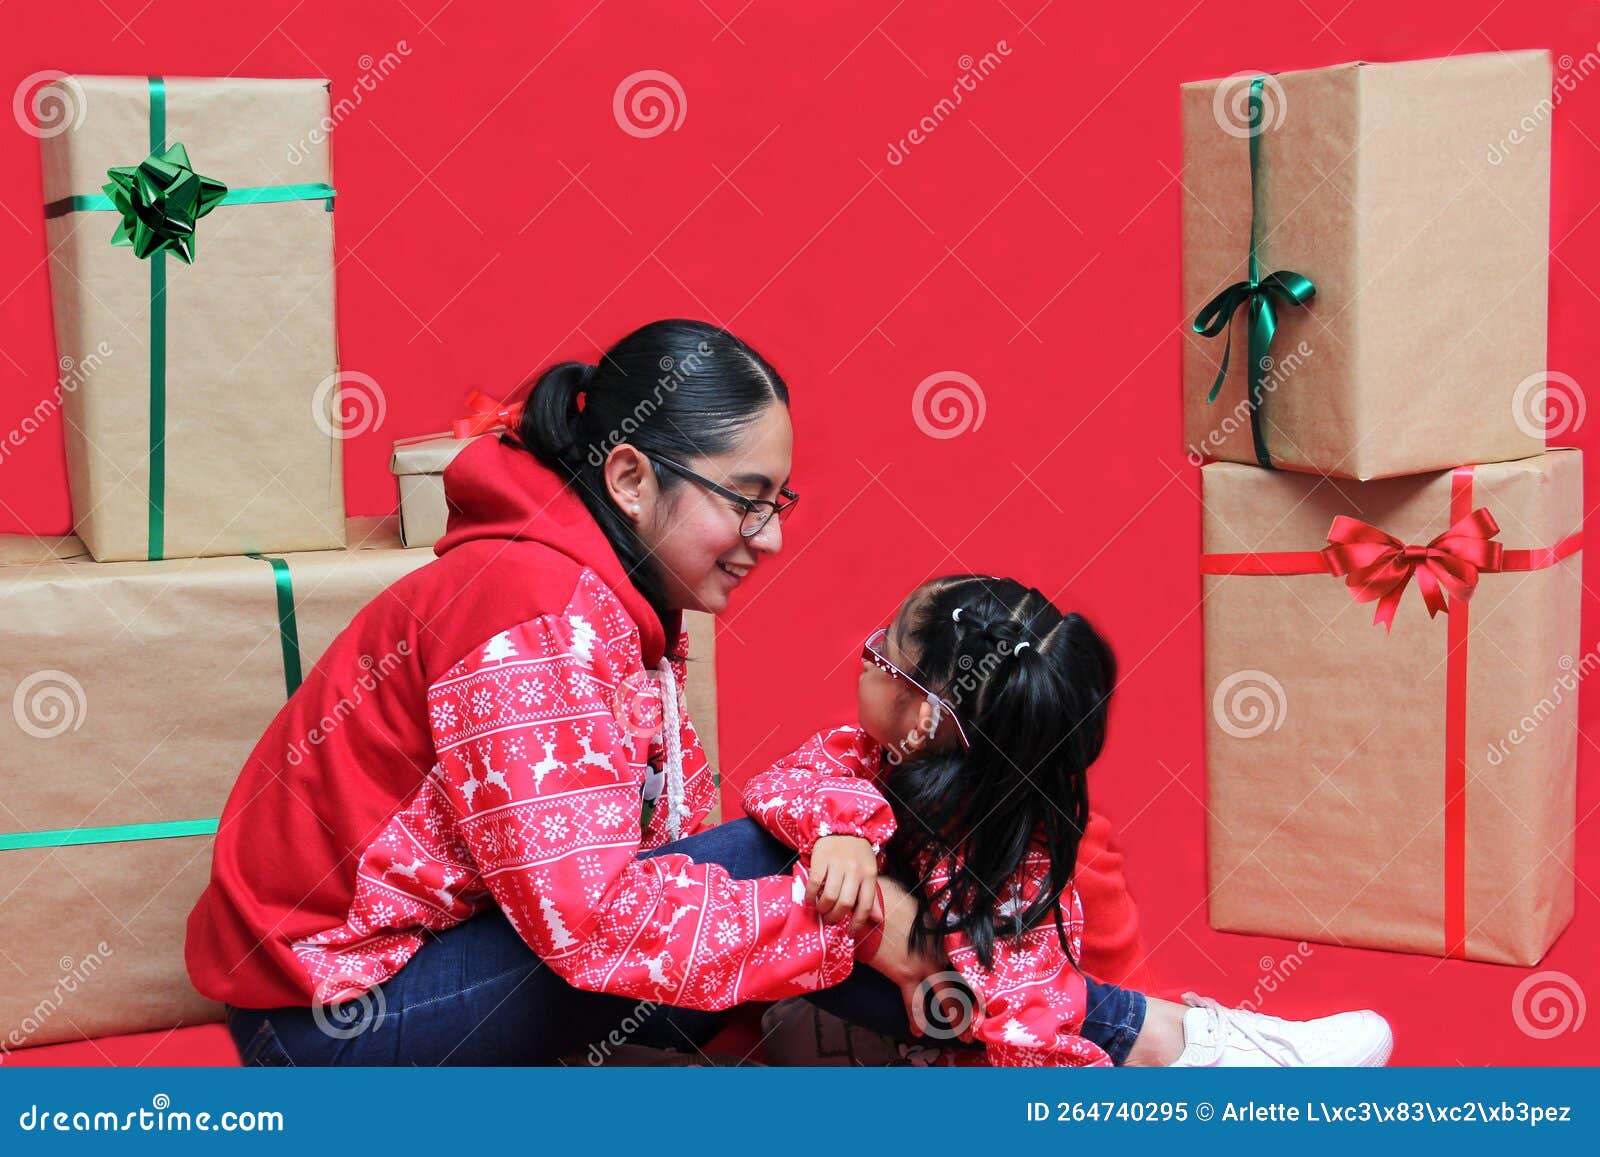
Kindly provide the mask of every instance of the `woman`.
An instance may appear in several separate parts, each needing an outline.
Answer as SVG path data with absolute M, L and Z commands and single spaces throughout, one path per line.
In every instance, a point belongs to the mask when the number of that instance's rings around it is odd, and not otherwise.
M 824 922 L 806 898 L 806 867 L 746 820 L 695 833 L 713 801 L 713 777 L 682 706 L 681 611 L 721 612 L 751 569 L 781 549 L 792 444 L 786 384 L 760 355 L 726 331 L 694 321 L 660 321 L 626 336 L 595 367 L 570 361 L 546 370 L 528 396 L 515 436 L 479 439 L 447 472 L 452 521 L 433 562 L 386 590 L 338 637 L 253 751 L 221 818 L 210 885 L 190 916 L 185 958 L 197 990 L 229 1005 L 229 1026 L 246 1064 L 548 1063 L 622 1027 L 635 1043 L 701 1044 L 716 1030 L 718 1009 L 826 989 L 851 976 L 861 921 Z M 891 1019 L 943 961 L 906 950 L 912 903 L 888 880 L 877 912 L 885 935 L 862 938 L 873 969 L 829 995 L 839 1008 Z M 1109 916 L 1083 961 L 1124 968 L 1134 948 L 1129 908 L 1112 852 L 1104 874 L 1085 868 L 1085 905 Z M 372 693 L 355 691 L 378 654 L 407 657 Z M 1106 849 L 1091 825 L 1086 861 Z

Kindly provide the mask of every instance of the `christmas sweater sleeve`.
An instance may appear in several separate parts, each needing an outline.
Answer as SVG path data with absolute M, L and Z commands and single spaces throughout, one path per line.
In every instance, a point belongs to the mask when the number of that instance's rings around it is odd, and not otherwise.
M 794 752 L 754 776 L 744 786 L 741 802 L 746 813 L 779 840 L 808 857 L 818 839 L 828 835 L 854 835 L 868 840 L 877 854 L 896 829 L 892 810 L 874 781 L 881 756 L 876 744 L 860 728 L 844 727 L 816 734 Z
M 984 1045 L 990 1066 L 1023 1067 L 1079 1067 L 1112 1065 L 1110 1057 L 1102 1048 L 1081 1035 L 1088 997 L 1084 980 L 1061 945 L 1054 918 L 1048 918 L 1024 934 L 1020 943 L 1014 935 L 997 935 L 991 968 L 983 967 L 970 943 L 958 933 L 945 936 L 945 947 L 952 966 L 978 999 L 971 1011 L 971 1037 Z M 1082 911 L 1075 888 L 1068 886 L 1061 899 L 1061 914 L 1074 958 L 1081 953 Z M 1031 902 L 1037 891 L 1018 884 L 997 908 L 1000 921 Z M 1036 881 L 1043 879 L 1049 863 L 1043 851 L 1031 851 L 1019 876 Z M 949 874 L 936 869 L 929 874 L 928 887 L 941 888 Z
M 566 614 L 533 619 L 494 636 L 443 675 L 429 690 L 430 714 L 440 775 L 457 816 L 457 827 L 486 885 L 518 933 L 541 959 L 575 987 L 702 1009 L 723 1009 L 748 1000 L 773 1000 L 835 985 L 851 972 L 854 943 L 846 924 L 826 925 L 804 901 L 806 867 L 797 863 L 790 875 L 736 881 L 718 864 L 697 864 L 681 853 L 638 859 L 645 741 L 619 726 L 611 704 L 622 681 L 610 660 L 626 641 L 599 637 L 595 625 L 622 633 L 604 606 L 586 606 L 577 598 Z

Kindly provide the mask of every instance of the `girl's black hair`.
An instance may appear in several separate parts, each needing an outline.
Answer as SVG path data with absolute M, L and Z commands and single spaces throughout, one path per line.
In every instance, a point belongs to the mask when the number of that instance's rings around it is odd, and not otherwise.
M 656 454 L 689 466 L 697 457 L 720 454 L 733 447 L 740 433 L 775 401 L 788 406 L 788 389 L 782 378 L 759 353 L 725 329 L 695 320 L 669 319 L 649 323 L 617 341 L 595 365 L 569 360 L 549 367 L 529 385 L 517 439 L 543 463 L 562 473 L 601 527 L 629 577 L 665 623 L 670 619 L 660 570 L 629 521 L 610 499 L 603 473 L 607 455 L 615 445 L 628 442 L 653 459 Z M 679 476 L 651 461 L 657 482 L 663 492 L 683 483 Z
M 1062 950 L 1072 954 L 1060 913 L 1060 898 L 1071 882 L 1088 813 L 1087 770 L 1104 745 L 1109 700 L 1116 677 L 1115 660 L 1107 644 L 1080 614 L 1063 614 L 1038 591 L 1009 579 L 964 575 L 933 579 L 908 596 L 891 630 L 911 676 L 938 694 L 963 725 L 972 746 L 912 755 L 885 782 L 898 826 L 885 851 L 889 874 L 920 882 L 920 869 L 934 863 L 960 864 L 941 889 L 914 888 L 919 908 L 910 943 L 915 950 L 954 930 L 973 945 L 984 967 L 992 967 L 996 937 L 1029 931 L 1053 914 Z M 1003 919 L 997 915 L 1032 841 L 1042 838 L 1052 864 L 1045 886 L 1028 906 Z

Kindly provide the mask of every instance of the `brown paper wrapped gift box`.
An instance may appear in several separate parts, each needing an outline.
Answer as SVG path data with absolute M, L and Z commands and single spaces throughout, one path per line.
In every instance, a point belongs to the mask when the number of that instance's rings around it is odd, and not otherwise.
M 1388 64 L 1357 63 L 1270 75 L 1263 88 L 1257 189 L 1260 272 L 1293 271 L 1315 282 L 1315 297 L 1304 305 L 1279 303 L 1263 408 L 1265 445 L 1276 466 L 1365 480 L 1532 455 L 1544 450 L 1537 376 L 1545 370 L 1549 204 L 1551 68 L 1548 53 L 1536 50 Z M 1252 215 L 1248 74 L 1183 85 L 1183 308 L 1190 323 L 1225 286 L 1247 279 Z M 1247 304 L 1233 317 L 1228 376 L 1215 403 L 1206 403 L 1223 357 L 1225 337 L 1186 332 L 1183 371 L 1185 439 L 1195 456 L 1256 463 L 1246 399 Z
M 0 832 L 10 834 L 216 818 L 251 749 L 286 698 L 274 568 L 251 557 L 98 564 L 75 541 L 0 536 L 0 691 L 11 710 L 0 729 Z M 182 955 L 185 919 L 209 876 L 211 838 L 202 835 L 73 846 L 0 850 L 0 1049 L 216 1019 L 221 1010 L 191 990 Z M 302 663 L 307 671 L 356 612 L 398 578 L 433 559 L 430 551 L 400 549 L 392 520 L 351 520 L 348 549 L 286 554 Z
M 400 534 L 407 546 L 432 546 L 444 533 L 449 517 L 443 481 L 444 469 L 473 439 L 440 434 L 398 440 L 394 443 L 390 471 L 398 478 Z
M 1557 450 L 1524 460 L 1475 466 L 1465 498 L 1460 470 L 1359 484 L 1218 462 L 1202 469 L 1204 505 L 1204 609 L 1211 923 L 1220 929 L 1436 954 L 1450 954 L 1527 966 L 1538 961 L 1572 916 L 1578 681 L 1600 658 L 1579 655 L 1580 553 L 1518 570 L 1512 551 L 1576 546 L 1583 515 L 1580 452 Z M 1465 506 L 1487 508 L 1499 525 L 1506 570 L 1480 574 L 1471 600 L 1430 619 L 1415 577 L 1402 596 L 1389 633 L 1373 623 L 1373 603 L 1355 601 L 1341 577 L 1309 572 L 1338 514 L 1357 518 L 1408 544 L 1429 543 Z M 1449 792 L 1451 670 L 1458 671 L 1465 709 L 1458 720 L 1460 794 Z M 1252 555 L 1281 573 L 1250 573 Z M 1455 659 L 1450 658 L 1453 632 L 1464 629 Z
M 217 206 L 195 223 L 195 260 L 189 265 L 169 255 L 139 259 L 132 248 L 110 244 L 120 216 L 107 210 L 59 211 L 64 198 L 100 195 L 109 168 L 137 165 L 150 154 L 152 96 L 147 78 L 80 76 L 59 82 L 76 113 L 62 133 L 41 140 L 51 283 L 76 534 L 99 561 L 324 549 L 342 545 L 344 519 L 340 441 L 333 437 L 338 367 L 334 325 L 333 226 L 325 198 Z M 331 183 L 325 123 L 330 111 L 327 80 L 165 78 L 165 142 L 184 144 L 195 171 L 233 189 Z M 164 421 L 152 412 L 154 330 L 164 329 Z M 164 309 L 153 308 L 152 265 L 159 260 L 165 280 Z M 152 551 L 152 496 L 161 515 L 161 549 Z

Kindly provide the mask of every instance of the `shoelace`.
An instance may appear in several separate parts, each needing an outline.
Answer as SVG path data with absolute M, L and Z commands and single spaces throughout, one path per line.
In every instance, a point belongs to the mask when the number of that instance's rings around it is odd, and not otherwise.
M 669 841 L 676 841 L 680 836 L 681 821 L 690 813 L 685 801 L 685 781 L 679 711 L 678 686 L 675 672 L 667 658 L 663 656 L 658 664 L 657 673 L 661 685 L 663 717 L 662 738 L 665 751 L 666 777 L 665 793 L 667 798 Z
M 1273 1024 L 1277 1018 L 1262 1018 L 1225 1007 L 1213 998 L 1203 997 L 1191 992 L 1183 994 L 1183 1001 L 1192 1007 L 1203 1008 L 1210 1011 L 1219 1047 L 1225 1047 L 1229 1032 L 1237 1032 L 1252 1043 L 1279 1067 L 1304 1066 L 1306 1062 L 1290 1039 L 1281 1035 L 1260 1029 L 1257 1024 Z M 1283 1059 L 1286 1051 L 1291 1059 Z

